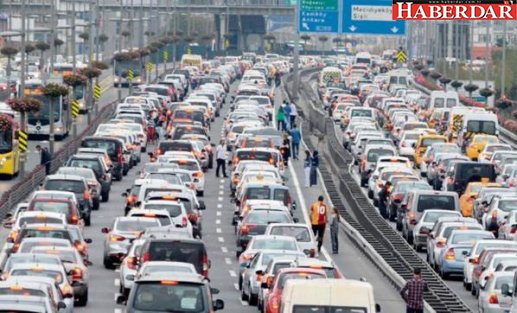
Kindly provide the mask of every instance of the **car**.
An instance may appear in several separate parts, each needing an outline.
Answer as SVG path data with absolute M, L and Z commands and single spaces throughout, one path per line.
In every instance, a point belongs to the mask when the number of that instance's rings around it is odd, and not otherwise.
M 510 312 L 512 305 L 512 297 L 502 291 L 504 284 L 508 290 L 508 286 L 512 285 L 514 281 L 514 275 L 515 271 L 511 272 L 498 272 L 489 277 L 484 288 L 479 292 L 478 301 L 478 307 L 483 312 Z
M 100 199 L 101 197 L 103 202 L 109 201 L 109 193 L 111 189 L 112 179 L 110 167 L 105 163 L 105 159 L 101 155 L 87 154 L 78 154 L 71 157 L 67 163 L 67 167 L 61 167 L 56 174 L 67 174 L 83 176 L 87 179 L 88 185 L 96 191 L 96 197 Z M 94 174 L 93 177 L 91 174 L 77 168 L 88 168 L 92 170 Z
M 143 264 L 139 269 L 136 276 L 136 279 L 143 276 L 149 275 L 153 273 L 160 272 L 167 272 L 188 273 L 195 274 L 197 273 L 196 269 L 193 264 L 182 262 L 158 261 L 150 261 Z
M 61 213 L 52 212 L 30 211 L 26 211 L 20 213 L 13 226 L 11 231 L 17 231 L 25 224 L 50 224 L 67 225 L 67 220 L 65 214 Z
M 460 209 L 463 216 L 468 217 L 474 217 L 473 212 L 474 202 L 478 195 L 479 191 L 483 188 L 492 188 L 501 187 L 501 185 L 496 183 L 476 182 L 470 182 L 467 186 L 464 192 L 459 199 L 460 203 Z
M 87 182 L 90 192 L 92 196 L 92 210 L 99 210 L 100 206 L 102 186 L 97 179 L 94 171 L 88 168 L 76 167 L 60 167 L 56 173 L 56 174 L 67 175 L 75 175 L 83 177 Z
M 484 278 L 487 274 L 491 274 L 494 268 L 492 265 L 491 269 L 489 266 L 494 264 L 493 261 L 500 261 L 504 260 L 513 261 L 517 258 L 517 251 L 510 249 L 486 248 L 481 252 L 477 261 L 473 268 L 472 273 L 472 281 L 471 294 L 477 297 L 479 295 L 479 291 L 483 288 L 486 281 Z M 487 273 L 486 270 L 490 270 Z
M 27 253 L 18 253 L 10 255 L 2 267 L 2 271 L 1 280 L 7 280 L 9 277 L 9 272 L 14 265 L 19 264 L 28 263 L 49 264 L 58 265 L 62 263 L 58 256 L 38 253 L 39 254 L 29 252 Z
M 138 262 L 140 255 L 140 250 L 142 246 L 146 239 L 136 239 L 133 240 L 126 256 L 122 260 L 120 267 L 120 277 L 119 292 L 127 297 L 133 285 L 138 269 Z
M 272 235 L 291 236 L 296 239 L 298 244 L 305 254 L 310 257 L 318 257 L 318 252 L 316 239 L 313 232 L 309 225 L 299 223 L 295 224 L 291 223 L 270 223 L 267 227 L 264 233 L 266 235 Z
M 156 219 L 160 222 L 160 226 L 168 226 L 173 224 L 173 222 L 170 216 L 168 211 L 164 209 L 149 209 L 145 210 L 138 208 L 133 208 L 135 209 L 130 210 L 126 216 L 129 217 L 136 217 L 145 218 Z
M 460 213 L 456 211 L 445 210 L 435 209 L 426 210 L 415 226 L 413 230 L 413 246 L 416 251 L 419 252 L 426 246 L 429 234 L 434 225 L 439 218 L 448 217 L 461 217 Z
M 50 298 L 46 297 L 37 296 L 17 295 L 0 295 L 0 306 L 3 310 L 19 312 L 36 312 L 40 313 L 47 312 L 53 313 L 58 312 L 56 308 L 52 303 Z
M 9 273 L 9 277 L 12 278 L 18 276 L 36 276 L 49 277 L 54 279 L 59 286 L 60 290 L 62 294 L 65 298 L 69 296 L 69 294 L 73 295 L 73 290 L 71 286 L 65 269 L 62 264 L 56 265 L 50 264 L 46 264 L 27 263 L 23 264 L 14 264 Z
M 209 287 L 208 282 L 203 279 L 203 276 L 197 274 L 157 272 L 149 275 L 143 276 L 136 280 L 132 289 L 128 297 L 121 295 L 117 298 L 117 303 L 126 305 L 126 313 L 136 313 L 142 310 L 151 311 L 155 313 L 178 312 L 193 312 L 206 313 L 224 309 L 224 302 L 221 300 L 212 300 L 212 294 L 218 291 Z
M 455 229 L 446 238 L 445 246 L 441 249 L 436 261 L 435 267 L 442 278 L 446 278 L 451 274 L 463 274 L 463 267 L 465 256 L 469 254 L 472 246 L 476 241 L 486 239 L 494 239 L 493 233 L 481 230 L 473 230 Z
M 267 296 L 263 304 L 264 312 L 269 313 L 281 313 L 280 309 L 282 306 L 282 292 L 285 285 L 289 280 L 302 280 L 322 279 L 327 278 L 325 273 L 322 269 L 302 268 L 284 268 L 286 269 L 281 269 L 273 279 L 272 283 L 265 282 L 264 285 L 270 288 Z M 250 294 L 249 301 L 251 306 L 253 304 L 251 300 L 254 295 Z M 244 287 L 242 292 L 244 293 Z
M 104 244 L 103 263 L 106 269 L 114 269 L 116 263 L 121 263 L 122 258 L 126 256 L 131 245 L 131 242 L 140 236 L 140 235 L 146 228 L 151 227 L 161 226 L 159 220 L 152 218 L 128 217 L 117 217 L 114 221 L 111 228 L 105 227 L 101 229 L 105 236 Z
M 498 236 L 497 236 L 499 239 L 517 241 L 517 211 L 512 211 L 504 219 L 499 227 L 498 232 Z
M 254 255 L 258 252 L 262 250 L 275 250 L 290 251 L 303 252 L 299 246 L 295 238 L 287 236 L 265 235 L 257 235 L 252 237 L 248 244 L 246 248 L 239 256 L 238 263 L 241 271 L 249 262 Z
M 74 200 L 74 198 L 65 198 L 49 196 L 39 196 L 32 198 L 27 208 L 27 212 L 51 212 L 65 214 L 67 223 L 73 225 L 78 225 L 82 227 L 85 223 L 81 216 L 79 209 Z
M 482 218 L 482 225 L 486 228 L 484 229 L 494 232 L 497 236 L 499 227 L 509 213 L 513 211 L 517 210 L 517 196 L 494 196 L 491 200 Z
M 184 204 L 180 201 L 168 200 L 149 200 L 151 201 L 146 201 L 140 206 L 141 210 L 165 210 L 167 211 L 172 222 L 176 227 L 182 227 L 187 228 L 190 233 L 193 233 L 193 229 L 192 225 L 189 220 L 189 216 Z M 164 226 L 163 222 L 161 226 Z
M 81 142 L 81 148 L 93 148 L 104 149 L 108 155 L 112 163 L 112 172 L 113 178 L 120 181 L 123 177 L 125 171 L 126 174 L 129 166 L 129 165 L 124 155 L 128 153 L 123 141 L 117 138 L 110 137 L 104 136 L 89 136 L 84 138 Z
M 79 253 L 75 248 L 57 247 L 35 247 L 30 250 L 34 253 L 44 253 L 58 256 L 62 262 L 66 270 L 70 275 L 72 288 L 73 288 L 74 298 L 78 306 L 85 306 L 88 301 L 89 273 L 88 267 L 83 262 L 82 256 Z

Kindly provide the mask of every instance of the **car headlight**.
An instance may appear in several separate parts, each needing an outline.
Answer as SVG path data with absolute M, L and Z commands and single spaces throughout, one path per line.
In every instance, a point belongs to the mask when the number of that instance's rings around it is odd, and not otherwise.
M 119 78 L 117 77 L 114 78 L 114 83 L 118 83 L 119 82 Z

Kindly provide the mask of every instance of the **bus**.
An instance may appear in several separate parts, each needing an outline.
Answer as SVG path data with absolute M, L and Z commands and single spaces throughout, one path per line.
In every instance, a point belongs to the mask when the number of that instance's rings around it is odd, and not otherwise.
M 64 77 L 74 73 L 73 68 L 73 63 L 55 63 L 53 73 L 57 77 Z M 75 98 L 79 103 L 79 113 L 83 114 L 87 113 L 88 109 L 86 106 L 85 99 L 84 100 L 85 86 L 74 86 L 74 92 Z M 83 64 L 78 64 L 76 67 L 76 72 L 87 66 Z
M 121 61 L 116 61 L 114 58 L 112 62 L 113 67 L 114 81 L 114 87 L 129 87 L 129 81 L 126 79 L 130 68 L 133 72 L 133 81 L 130 83 L 133 85 L 139 85 L 143 83 L 142 77 L 140 60 L 136 59 L 127 60 Z
M 16 138 L 16 130 L 17 132 L 16 124 L 14 121 L 15 114 L 7 112 L 0 113 L 0 119 L 5 119 L 10 121 L 9 125 L 6 129 L 2 130 L 0 128 L 0 175 L 6 175 L 12 177 L 18 174 L 19 170 L 20 160 L 20 155 L 18 147 L 18 141 Z
M 59 100 L 54 103 L 52 115 L 50 112 L 50 104 L 51 99 L 47 97 L 43 94 L 43 82 L 40 80 L 27 80 L 24 92 L 24 96 L 29 96 L 38 100 L 43 104 L 38 112 L 28 112 L 28 124 L 27 131 L 29 136 L 36 136 L 40 135 L 47 136 L 50 134 L 50 127 L 51 115 L 53 116 L 54 128 L 54 133 L 56 140 L 60 140 L 68 135 L 70 123 L 69 124 L 68 97 L 60 97 Z
M 199 69 L 201 69 L 202 63 L 203 61 L 202 56 L 198 55 L 189 54 L 185 54 L 182 56 L 181 63 L 181 68 L 183 68 L 187 66 L 194 66 L 198 68 Z

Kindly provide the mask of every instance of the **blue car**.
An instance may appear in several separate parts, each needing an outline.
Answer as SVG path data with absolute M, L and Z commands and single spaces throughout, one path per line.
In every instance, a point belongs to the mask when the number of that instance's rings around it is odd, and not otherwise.
M 441 251 L 438 257 L 437 264 L 438 269 L 437 270 L 442 278 L 446 278 L 451 274 L 458 274 L 463 275 L 464 264 L 464 260 L 470 253 L 473 246 L 478 240 L 487 239 L 494 239 L 493 233 L 481 230 L 463 230 L 453 230 L 450 234 L 446 241 L 446 245 Z

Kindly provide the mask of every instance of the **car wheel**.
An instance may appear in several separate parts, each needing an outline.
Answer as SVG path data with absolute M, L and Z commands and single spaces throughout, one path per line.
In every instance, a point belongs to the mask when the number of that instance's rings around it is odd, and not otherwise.
M 412 233 L 408 231 L 406 235 L 406 236 L 408 243 L 408 244 L 412 245 L 413 243 L 413 237 Z
M 204 195 L 204 191 L 198 191 L 196 192 L 197 196 L 203 197 Z
M 440 274 L 441 278 L 445 280 L 446 279 L 449 277 L 449 274 L 443 270 L 443 268 L 440 269 Z
M 373 191 L 369 190 L 368 191 L 368 197 L 369 199 L 373 199 Z
M 113 263 L 109 258 L 110 257 L 104 256 L 103 261 L 104 267 L 107 269 L 115 269 L 115 265 Z
M 416 252 L 421 252 L 422 250 L 422 249 L 421 245 L 420 245 L 413 243 L 413 246 Z
M 465 289 L 468 291 L 470 291 L 472 289 L 472 285 L 470 283 L 464 282 Z
M 238 285 L 239 290 L 242 290 L 242 285 L 243 283 L 242 276 L 239 276 Z
M 373 204 L 374 206 L 378 207 L 379 205 L 379 201 L 375 199 L 373 199 Z M 372 197 L 373 198 L 373 194 Z
M 249 293 L 249 298 L 248 302 L 250 306 L 256 306 L 257 304 L 258 299 L 258 295 L 255 295 L 251 293 L 251 288 L 249 285 L 249 289 L 250 295 Z
M 94 198 L 93 201 L 93 205 L 92 210 L 99 210 L 100 206 L 100 199 L 97 197 L 98 198 Z
M 471 295 L 474 296 L 476 295 L 476 289 L 473 283 L 471 284 L 471 288 L 470 292 L 471 290 Z

